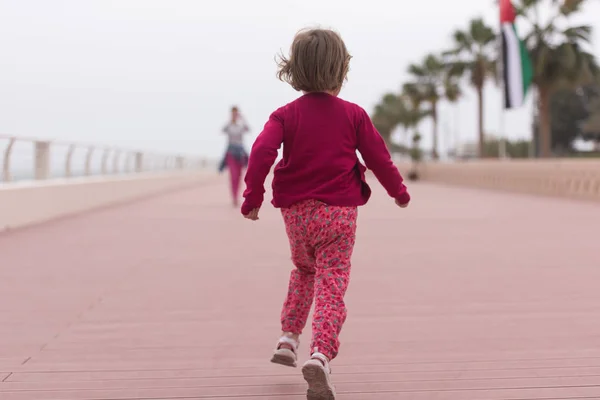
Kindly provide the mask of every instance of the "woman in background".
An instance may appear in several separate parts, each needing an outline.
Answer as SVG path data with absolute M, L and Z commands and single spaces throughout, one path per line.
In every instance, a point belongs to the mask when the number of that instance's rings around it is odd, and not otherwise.
M 234 106 L 231 110 L 231 117 L 230 121 L 222 130 L 227 136 L 228 143 L 226 152 L 218 170 L 222 171 L 227 167 L 229 170 L 230 176 L 231 190 L 234 208 L 238 206 L 238 202 L 241 179 L 243 169 L 247 166 L 248 160 L 248 156 L 243 143 L 243 135 L 249 132 L 248 125 L 240 113 L 238 108 Z

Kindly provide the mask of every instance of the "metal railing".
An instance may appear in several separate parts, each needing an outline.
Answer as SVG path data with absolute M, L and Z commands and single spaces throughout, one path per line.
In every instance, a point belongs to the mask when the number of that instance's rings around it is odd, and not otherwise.
M 208 163 L 205 159 L 198 157 L 188 157 L 181 155 L 166 155 L 99 145 L 21 137 L 0 134 L 0 157 L 2 168 L 0 182 L 9 182 L 19 180 L 42 180 L 50 178 L 118 174 L 184 169 L 203 168 Z

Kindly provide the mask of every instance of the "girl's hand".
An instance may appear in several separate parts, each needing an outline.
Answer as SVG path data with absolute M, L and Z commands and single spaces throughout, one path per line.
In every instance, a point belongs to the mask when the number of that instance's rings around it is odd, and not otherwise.
M 400 207 L 401 208 L 407 208 L 409 204 L 409 203 L 402 204 L 397 200 L 395 200 L 396 205 Z
M 258 215 L 259 211 L 259 208 L 256 208 L 252 210 L 246 215 L 244 215 L 244 218 L 254 221 L 258 220 L 259 219 Z

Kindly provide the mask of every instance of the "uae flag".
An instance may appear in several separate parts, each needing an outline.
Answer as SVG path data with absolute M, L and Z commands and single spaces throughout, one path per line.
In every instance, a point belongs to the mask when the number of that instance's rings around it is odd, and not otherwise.
M 516 12 L 510 0 L 500 0 L 500 15 L 501 37 L 502 61 L 502 68 L 504 87 L 505 109 L 518 108 L 523 104 L 525 96 L 532 80 L 533 72 L 531 61 L 527 50 L 524 43 L 518 37 L 515 26 Z

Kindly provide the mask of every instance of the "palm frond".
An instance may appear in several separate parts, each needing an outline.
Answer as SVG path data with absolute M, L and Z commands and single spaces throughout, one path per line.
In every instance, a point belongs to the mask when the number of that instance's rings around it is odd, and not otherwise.
M 470 22 L 469 36 L 472 41 L 480 46 L 484 46 L 488 44 L 496 39 L 496 34 L 492 28 L 485 24 L 482 18 L 476 18 Z
M 423 101 L 424 101 L 424 97 L 420 89 L 419 84 L 413 82 L 409 83 L 404 83 L 402 90 L 404 97 L 408 99 L 414 108 L 418 108 Z
M 459 85 L 454 81 L 449 79 L 445 81 L 444 86 L 444 94 L 446 99 L 452 103 L 458 101 L 462 94 L 462 92 Z
M 440 55 L 444 58 L 452 57 L 456 57 L 460 55 L 463 51 L 463 49 L 458 47 L 452 49 L 443 51 Z
M 570 15 L 575 13 L 581 11 L 583 4 L 586 0 L 565 0 L 560 8 L 560 10 L 561 14 L 565 16 L 570 16 Z
M 420 66 L 415 64 L 411 64 L 410 66 L 409 64 L 408 70 L 409 74 L 410 74 L 416 77 L 422 77 L 426 75 L 424 68 Z
M 521 0 L 520 2 L 520 6 L 525 9 L 528 9 L 533 8 L 539 5 L 544 0 Z
M 398 96 L 392 93 L 388 93 L 383 96 L 382 101 L 383 105 L 392 106 L 392 107 L 397 105 L 398 103 Z
M 447 74 L 452 77 L 462 77 L 470 68 L 472 63 L 459 60 L 454 60 L 456 61 L 449 62 L 447 65 Z
M 472 40 L 472 36 L 465 32 L 460 30 L 458 30 L 454 32 L 453 37 L 454 42 L 456 45 L 457 49 L 460 49 L 460 51 L 468 51 L 468 52 L 472 51 L 473 42 Z
M 590 43 L 592 38 L 593 28 L 589 25 L 581 25 L 579 26 L 570 27 L 562 31 L 562 33 L 566 39 L 571 42 L 579 42 Z
M 595 82 L 600 76 L 600 67 L 594 55 L 588 52 L 582 51 L 575 46 L 576 57 L 574 65 L 574 71 L 578 71 L 580 73 L 576 77 L 576 82 L 583 84 Z
M 513 5 L 513 6 L 515 9 L 515 13 L 517 17 L 526 17 L 528 9 L 524 7 L 517 5 Z
M 428 72 L 430 76 L 437 74 L 438 74 L 443 71 L 445 66 L 441 59 L 437 56 L 433 54 L 428 54 L 425 58 L 423 65 Z

